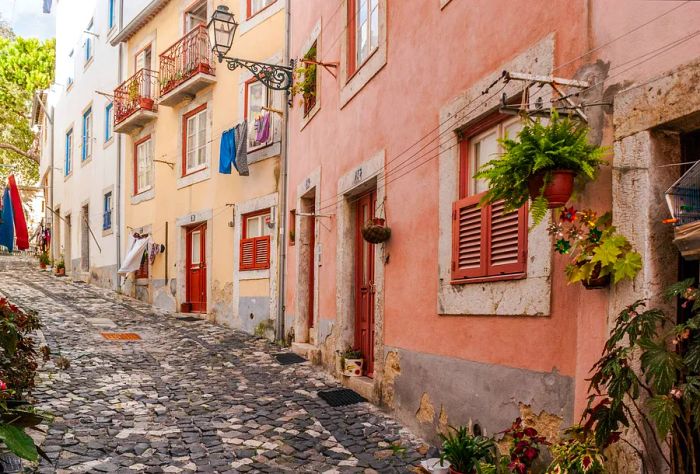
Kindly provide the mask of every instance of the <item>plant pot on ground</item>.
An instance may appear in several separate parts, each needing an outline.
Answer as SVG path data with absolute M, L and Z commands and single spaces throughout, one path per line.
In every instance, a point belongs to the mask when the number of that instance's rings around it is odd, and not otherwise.
M 569 199 L 574 186 L 582 190 L 585 183 L 595 179 L 599 167 L 605 163 L 602 158 L 606 150 L 588 142 L 588 126 L 569 117 L 560 117 L 556 111 L 552 110 L 549 121 L 545 123 L 540 120 L 532 121 L 528 119 L 516 137 L 499 139 L 503 152 L 499 158 L 491 160 L 482 166 L 474 177 L 488 181 L 488 190 L 481 200 L 481 204 L 490 204 L 503 200 L 506 212 L 516 210 L 530 201 L 530 211 L 534 226 L 541 222 L 549 208 L 563 206 Z
M 39 264 L 41 269 L 46 269 L 47 267 L 50 263 L 50 259 L 48 253 L 44 251 L 40 254 L 39 259 Z
M 363 238 L 369 243 L 376 244 L 385 242 L 391 237 L 391 229 L 385 225 L 385 219 L 381 218 L 374 218 L 369 220 L 362 229 Z
M 489 467 L 499 466 L 500 464 L 498 448 L 494 440 L 483 436 L 471 434 L 467 427 L 462 426 L 458 428 L 450 427 L 448 433 L 441 433 L 442 447 L 440 459 L 450 461 L 449 473 L 454 474 L 475 474 L 481 472 L 487 471 Z
M 64 276 L 65 274 L 65 262 L 62 256 L 61 258 L 56 265 L 56 267 L 55 272 L 57 276 Z
M 342 352 L 338 351 L 340 367 L 340 371 L 342 375 L 350 377 L 357 377 L 362 375 L 364 360 L 361 351 L 356 349 L 349 348 Z

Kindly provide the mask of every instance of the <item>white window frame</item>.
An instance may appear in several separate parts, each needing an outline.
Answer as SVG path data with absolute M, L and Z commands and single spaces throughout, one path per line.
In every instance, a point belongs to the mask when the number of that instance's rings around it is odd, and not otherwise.
M 207 166 L 207 148 L 209 132 L 209 127 L 207 115 L 208 108 L 204 108 L 203 110 L 191 116 L 186 119 L 185 142 L 186 149 L 184 154 L 185 160 L 185 176 L 206 168 Z M 201 163 L 199 159 L 193 160 L 192 167 L 190 164 L 190 156 L 191 152 L 194 159 L 201 156 Z M 191 142 L 197 143 L 190 151 L 189 147 Z M 192 133 L 190 131 L 192 123 L 195 129 Z M 204 129 L 201 128 L 202 120 L 204 121 Z
M 136 157 L 135 164 L 137 168 L 136 171 L 136 194 L 140 194 L 153 188 L 153 182 L 154 178 L 153 173 L 153 139 L 149 138 L 136 146 Z
M 364 63 L 379 46 L 379 0 L 355 0 L 356 4 L 355 19 L 354 23 L 355 31 L 355 59 L 356 63 L 355 70 L 359 69 Z M 363 48 L 361 43 L 363 34 L 366 34 L 367 42 Z M 366 17 L 362 23 L 361 10 L 366 9 Z
M 247 139 L 247 146 L 249 152 L 263 148 L 274 142 L 274 116 L 270 116 L 270 126 L 269 141 L 262 143 L 255 141 L 256 130 L 255 129 L 255 113 L 263 113 L 262 107 L 270 107 L 272 98 L 271 91 L 259 81 L 253 81 L 246 84 L 246 119 L 248 124 Z M 260 108 L 260 112 L 252 112 L 251 92 L 253 87 L 260 87 L 262 91 L 262 104 Z M 268 110 L 266 113 L 270 113 Z
M 275 3 L 278 0 L 249 0 L 250 8 L 249 15 L 248 13 L 247 18 L 251 18 L 268 7 Z

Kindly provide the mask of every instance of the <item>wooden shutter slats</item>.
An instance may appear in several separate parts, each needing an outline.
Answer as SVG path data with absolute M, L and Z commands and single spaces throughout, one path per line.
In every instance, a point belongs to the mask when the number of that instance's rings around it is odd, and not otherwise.
M 269 268 L 270 258 L 270 236 L 264 236 L 252 238 L 242 239 L 240 245 L 241 249 L 240 254 L 240 266 L 241 270 L 261 269 L 265 269 Z

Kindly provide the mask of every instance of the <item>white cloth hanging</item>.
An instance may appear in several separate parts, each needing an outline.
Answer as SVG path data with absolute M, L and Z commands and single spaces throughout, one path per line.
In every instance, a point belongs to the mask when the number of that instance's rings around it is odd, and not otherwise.
M 120 268 L 118 271 L 119 274 L 125 274 L 136 271 L 140 266 L 144 252 L 151 240 L 150 237 L 135 238 L 133 235 L 129 235 L 128 250 Z

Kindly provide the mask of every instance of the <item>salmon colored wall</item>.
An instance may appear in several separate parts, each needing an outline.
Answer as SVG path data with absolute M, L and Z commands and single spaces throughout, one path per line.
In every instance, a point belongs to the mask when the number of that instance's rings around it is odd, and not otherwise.
M 555 33 L 555 65 L 562 65 L 597 47 L 602 49 L 555 71 L 558 76 L 571 77 L 579 67 L 599 59 L 616 66 L 695 30 L 700 18 L 700 5 L 688 5 L 606 48 L 605 43 L 675 6 L 680 2 L 593 1 L 453 0 L 442 10 L 436 0 L 419 2 L 388 2 L 388 57 L 386 66 L 341 110 L 339 102 L 340 81 L 322 70 L 320 111 L 300 133 L 301 107 L 295 107 L 291 115 L 289 201 L 296 202 L 296 187 L 313 170 L 321 166 L 321 212 L 334 213 L 338 178 L 384 148 L 389 161 L 422 136 L 436 137 L 440 108 L 487 74 L 549 34 Z M 386 215 L 393 234 L 386 248 L 391 260 L 385 267 L 385 346 L 539 371 L 556 371 L 576 378 L 576 412 L 583 410 L 587 371 L 598 357 L 607 331 L 607 290 L 585 291 L 578 285 L 567 286 L 564 274 L 565 259 L 555 255 L 552 273 L 552 314 L 545 317 L 441 316 L 437 314 L 438 161 L 434 150 L 428 163 L 387 186 Z M 341 36 L 345 34 L 341 1 L 306 0 L 302 9 L 292 2 L 292 56 L 301 57 L 300 47 L 320 17 L 322 24 L 319 59 L 327 62 L 340 61 Z M 321 226 L 319 240 L 323 247 L 322 266 L 318 269 L 320 285 L 320 318 L 336 319 L 335 258 L 337 219 L 332 218 L 329 230 Z M 627 84 L 651 77 L 696 57 L 700 42 L 696 39 L 627 72 L 624 65 L 610 72 L 617 75 L 605 84 Z M 579 208 L 591 207 L 603 213 L 611 207 L 611 173 L 609 167 L 575 204 Z M 286 308 L 294 315 L 296 250 L 290 246 L 287 269 Z M 605 117 L 604 144 L 611 145 L 610 114 Z

